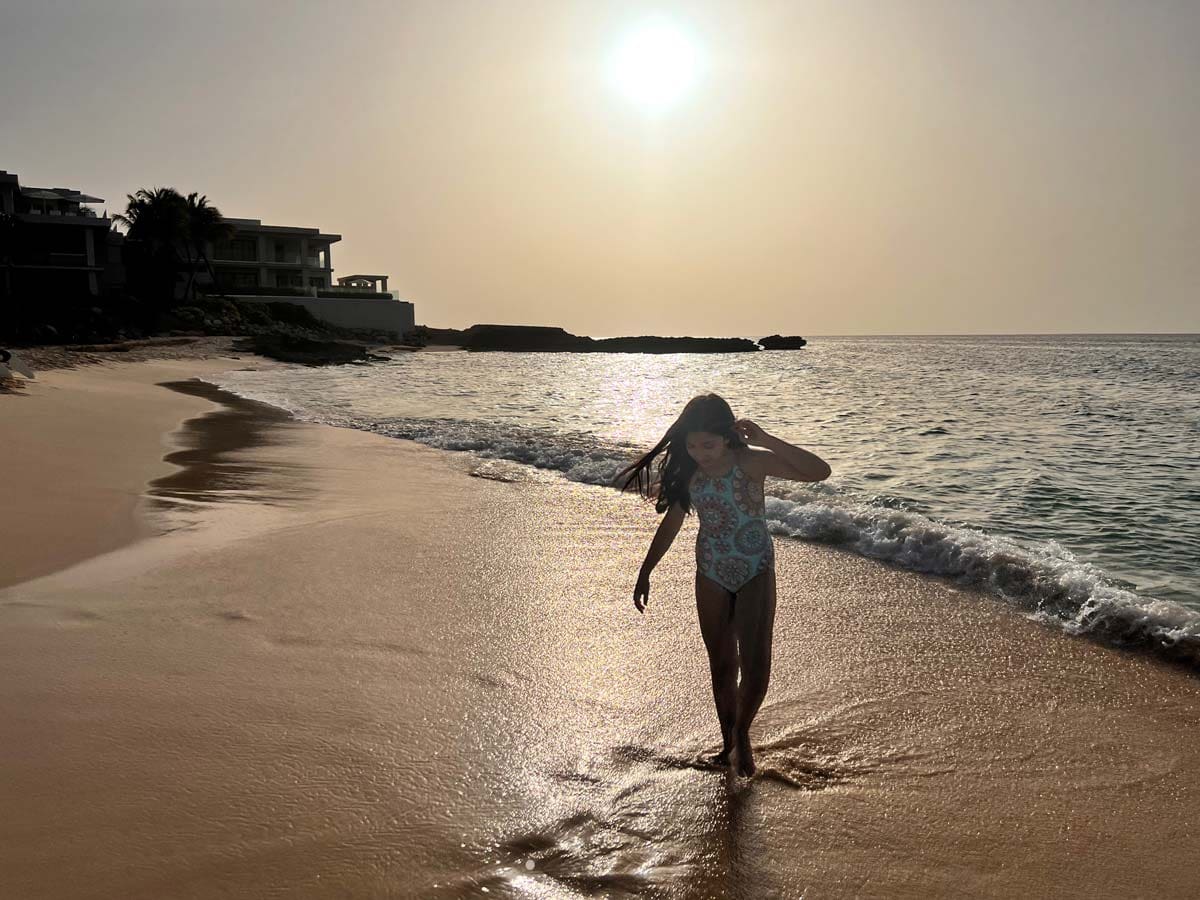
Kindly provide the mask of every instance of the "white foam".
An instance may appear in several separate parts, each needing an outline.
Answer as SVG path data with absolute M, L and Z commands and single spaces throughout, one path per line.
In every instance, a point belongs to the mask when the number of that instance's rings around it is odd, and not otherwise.
M 1119 585 L 1101 569 L 1078 560 L 1057 542 L 1022 542 L 977 530 L 938 523 L 916 512 L 865 505 L 846 497 L 835 503 L 826 498 L 809 502 L 770 497 L 767 502 L 767 515 L 774 534 L 837 545 L 868 557 L 884 560 L 910 570 L 951 578 L 963 585 L 982 588 L 1028 612 L 1032 618 L 1076 634 L 1092 634 L 1120 644 L 1147 644 L 1200 663 L 1200 614 L 1177 603 L 1144 596 Z
M 766 511 L 770 529 L 775 535 L 837 546 L 914 571 L 950 578 L 963 585 L 981 588 L 1023 610 L 1030 617 L 1072 633 L 1092 635 L 1118 644 L 1151 646 L 1165 655 L 1200 663 L 1200 614 L 1175 602 L 1139 595 L 1091 564 L 1081 562 L 1059 543 L 1024 541 L 938 522 L 912 510 L 894 508 L 842 493 L 834 482 L 819 482 L 767 498 Z M 235 394 L 285 409 L 299 419 L 364 430 L 451 451 L 468 452 L 485 459 L 502 459 L 557 473 L 571 481 L 612 487 L 617 473 L 642 451 L 607 445 L 586 434 L 569 436 L 509 425 L 449 420 L 366 420 L 331 412 L 316 415 L 299 408 L 273 392 L 216 384 Z M 771 482 L 767 487 L 778 492 L 780 483 Z

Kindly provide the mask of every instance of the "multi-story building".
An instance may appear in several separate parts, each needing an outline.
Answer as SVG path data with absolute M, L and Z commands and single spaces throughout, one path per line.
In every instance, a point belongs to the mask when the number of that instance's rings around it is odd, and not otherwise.
M 223 220 L 235 228 L 234 236 L 213 246 L 211 260 L 217 279 L 225 290 L 235 294 L 240 289 L 282 288 L 326 290 L 332 286 L 331 244 L 341 240 L 341 235 L 323 233 L 314 228 L 263 225 L 260 220 L 227 218 Z
M 224 218 L 235 229 L 232 236 L 211 247 L 211 261 L 220 292 L 246 302 L 284 302 L 303 307 L 318 318 L 343 327 L 388 331 L 400 335 L 414 327 L 414 306 L 387 292 L 387 275 L 355 275 L 342 278 L 334 286 L 330 247 L 342 237 L 312 228 L 263 225 L 259 219 Z
M 175 287 L 176 300 L 183 300 L 189 284 L 247 301 L 286 302 L 306 308 L 316 317 L 344 327 L 380 330 L 402 334 L 414 326 L 414 306 L 387 292 L 387 276 L 350 276 L 334 286 L 330 247 L 342 237 L 312 228 L 264 225 L 258 219 L 224 219 L 235 228 L 231 237 L 207 248 L 217 286 L 194 260 L 192 273 L 179 272 Z M 20 185 L 17 176 L 0 169 L 0 296 L 74 298 L 124 286 L 121 234 L 111 230 L 111 220 L 87 208 L 103 200 L 66 188 L 37 188 Z
M 0 170 L 0 212 L 5 218 L 0 236 L 0 289 L 10 294 L 26 296 L 56 295 L 62 297 L 100 294 L 106 271 L 113 273 L 119 269 L 119 238 L 110 239 L 111 220 L 98 215 L 86 205 L 104 202 L 73 189 L 22 186 L 16 174 Z

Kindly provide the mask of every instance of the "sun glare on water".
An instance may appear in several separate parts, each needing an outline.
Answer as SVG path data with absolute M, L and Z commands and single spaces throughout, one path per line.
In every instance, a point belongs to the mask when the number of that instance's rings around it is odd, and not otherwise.
M 701 62 L 699 50 L 685 32 L 665 17 L 647 21 L 630 32 L 611 53 L 607 68 L 610 82 L 620 94 L 639 107 L 650 112 L 665 110 L 683 98 L 698 78 Z

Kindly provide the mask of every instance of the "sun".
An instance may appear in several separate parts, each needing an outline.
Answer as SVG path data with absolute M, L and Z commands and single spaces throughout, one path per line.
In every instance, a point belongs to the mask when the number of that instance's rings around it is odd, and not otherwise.
M 607 71 L 610 82 L 618 92 L 640 108 L 650 112 L 662 111 L 676 104 L 689 90 L 698 78 L 701 60 L 698 47 L 680 28 L 664 17 L 658 17 L 644 22 L 628 34 L 613 51 L 608 61 Z

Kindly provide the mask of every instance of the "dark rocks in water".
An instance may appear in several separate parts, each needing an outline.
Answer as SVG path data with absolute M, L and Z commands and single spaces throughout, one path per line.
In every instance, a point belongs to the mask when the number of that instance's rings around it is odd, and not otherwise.
M 302 363 L 308 365 L 335 365 L 363 361 L 383 361 L 389 358 L 370 353 L 365 345 L 357 342 L 336 340 L 318 340 L 279 334 L 263 334 L 247 338 L 236 348 L 286 362 Z
M 766 350 L 784 350 L 799 349 L 805 346 L 807 342 L 803 337 L 797 336 L 782 336 L 778 334 L 762 338 L 757 342 L 759 346 Z
M 461 331 L 450 329 L 423 329 L 430 343 L 456 345 L 470 351 L 551 352 L 682 353 L 756 352 L 759 348 L 754 342 L 740 338 L 707 338 L 646 336 L 597 339 L 572 334 L 559 327 L 478 324 Z
M 469 351 L 585 351 L 593 341 L 589 338 L 576 336 L 559 327 L 502 325 L 474 325 L 464 333 L 462 346 Z
M 441 328 L 436 328 L 428 326 L 417 325 L 410 332 L 406 332 L 404 337 L 407 342 L 411 337 L 417 340 L 423 339 L 424 345 L 454 346 L 461 347 L 465 341 L 466 331 L 461 329 Z

